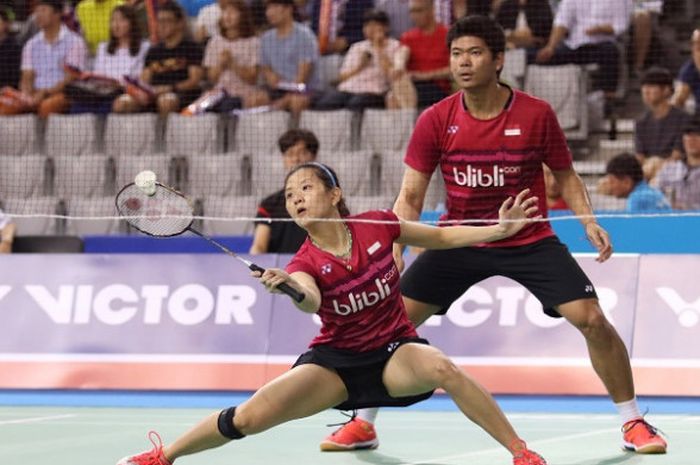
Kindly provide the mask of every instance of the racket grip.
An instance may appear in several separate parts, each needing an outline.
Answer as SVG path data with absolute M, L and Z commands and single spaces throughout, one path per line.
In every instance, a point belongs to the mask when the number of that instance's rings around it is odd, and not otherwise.
M 280 291 L 289 296 L 298 303 L 302 302 L 305 298 L 305 294 L 296 290 L 286 283 L 282 283 L 276 287 Z M 253 263 L 248 266 L 251 271 L 257 271 L 263 273 L 265 269 Z

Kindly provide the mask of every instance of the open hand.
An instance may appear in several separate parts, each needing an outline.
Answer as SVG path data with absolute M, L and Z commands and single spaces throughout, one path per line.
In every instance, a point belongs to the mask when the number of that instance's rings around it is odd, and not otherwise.
M 515 234 L 519 231 L 530 221 L 542 218 L 542 215 L 533 216 L 538 212 L 538 198 L 533 196 L 529 196 L 530 190 L 526 189 L 518 193 L 515 198 L 509 197 L 503 202 L 499 210 L 499 226 L 504 237 L 509 237 Z

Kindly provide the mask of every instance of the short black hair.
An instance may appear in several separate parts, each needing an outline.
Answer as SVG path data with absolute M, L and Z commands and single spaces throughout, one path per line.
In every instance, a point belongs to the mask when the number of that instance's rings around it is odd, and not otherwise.
M 700 115 L 696 115 L 688 119 L 682 128 L 682 134 L 700 134 Z
M 468 36 L 472 36 L 480 38 L 484 41 L 494 57 L 498 54 L 505 52 L 505 34 L 503 28 L 494 20 L 487 16 L 479 15 L 468 15 L 457 20 L 450 28 L 447 37 L 447 46 L 449 50 L 453 41 L 461 37 Z
M 57 12 L 62 13 L 64 8 L 64 4 L 63 0 L 38 0 L 36 3 L 37 7 L 39 5 L 45 5 L 50 7 L 56 11 Z
M 282 134 L 278 140 L 278 145 L 281 153 L 285 152 L 290 148 L 300 142 L 304 142 L 306 149 L 315 156 L 317 156 L 320 144 L 317 138 L 313 132 L 305 129 L 291 129 Z
M 635 155 L 628 153 L 620 153 L 608 161 L 606 168 L 606 174 L 612 175 L 619 178 L 626 177 L 630 177 L 635 185 L 643 180 L 643 172 L 641 164 Z
M 673 77 L 668 69 L 660 67 L 650 67 L 644 74 L 641 81 L 641 85 L 651 85 L 664 86 L 668 87 L 673 88 Z
M 185 19 L 185 14 L 184 10 L 176 1 L 170 0 L 166 0 L 164 3 L 159 5 L 157 11 L 159 12 L 164 11 L 171 12 L 175 16 L 177 20 L 181 20 Z
M 363 25 L 369 22 L 376 22 L 381 24 L 385 26 L 389 26 L 390 20 L 388 15 L 384 10 L 376 9 L 372 8 L 365 11 L 363 15 Z

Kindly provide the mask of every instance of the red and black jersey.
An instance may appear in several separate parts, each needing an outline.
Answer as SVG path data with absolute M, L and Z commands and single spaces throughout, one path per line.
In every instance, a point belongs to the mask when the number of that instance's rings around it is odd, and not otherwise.
M 513 196 L 527 187 L 539 200 L 539 211 L 546 217 L 547 209 L 542 163 L 546 164 L 553 170 L 564 170 L 572 168 L 572 157 L 554 112 L 547 102 L 514 89 L 510 100 L 500 115 L 488 120 L 480 120 L 471 116 L 463 101 L 463 93 L 459 92 L 439 102 L 423 112 L 417 122 L 405 156 L 405 163 L 412 168 L 431 175 L 439 163 L 447 190 L 447 212 L 442 219 L 451 220 L 497 220 L 500 204 L 509 196 Z M 516 246 L 530 243 L 555 235 L 548 222 L 537 222 L 523 228 L 518 234 L 501 241 L 480 245 L 488 247 Z
M 375 349 L 398 339 L 418 336 L 406 314 L 399 288 L 399 272 L 393 260 L 393 242 L 401 233 L 396 215 L 389 210 L 362 213 L 347 219 L 394 221 L 390 224 L 381 224 L 354 222 L 347 222 L 353 240 L 351 257 L 347 260 L 337 257 L 316 247 L 308 238 L 286 267 L 286 272 L 305 272 L 314 278 L 321 293 L 321 304 L 318 314 L 322 323 L 320 334 L 312 340 L 310 347 L 322 344 L 337 348 L 364 352 Z

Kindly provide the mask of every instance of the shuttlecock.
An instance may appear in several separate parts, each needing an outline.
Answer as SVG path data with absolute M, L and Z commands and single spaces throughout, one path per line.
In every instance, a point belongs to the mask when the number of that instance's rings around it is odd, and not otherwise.
M 144 193 L 149 196 L 155 195 L 156 189 L 156 174 L 150 170 L 146 170 L 138 173 L 134 180 L 135 185 Z

